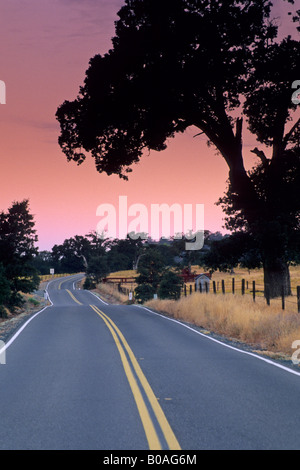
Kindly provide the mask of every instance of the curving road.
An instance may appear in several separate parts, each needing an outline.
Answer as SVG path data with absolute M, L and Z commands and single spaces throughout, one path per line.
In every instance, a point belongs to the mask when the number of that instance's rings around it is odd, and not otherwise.
M 137 306 L 119 306 L 106 304 L 90 292 L 76 289 L 77 276 L 52 281 L 48 286 L 48 292 L 52 305 L 35 315 L 6 345 L 6 364 L 0 364 L 0 449 L 69 450 L 167 450 L 262 449 L 300 449 L 300 378 L 299 373 L 221 343 L 198 331 Z

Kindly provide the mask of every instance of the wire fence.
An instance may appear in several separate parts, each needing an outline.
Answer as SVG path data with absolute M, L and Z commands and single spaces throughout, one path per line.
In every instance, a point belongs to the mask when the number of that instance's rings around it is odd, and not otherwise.
M 266 304 L 270 306 L 273 299 L 271 299 L 268 288 L 254 280 L 250 281 L 244 279 L 238 280 L 233 278 L 230 280 L 225 280 L 194 283 L 184 284 L 181 291 L 181 296 L 188 296 L 195 292 L 204 293 L 212 293 L 216 295 L 220 294 L 224 295 L 229 294 L 238 294 L 244 296 L 251 296 L 254 302 L 259 298 L 264 299 Z M 283 287 L 281 290 L 280 298 L 282 311 L 286 309 L 286 304 L 293 304 L 300 314 L 300 286 L 294 286 L 292 289 L 291 295 L 287 296 Z
M 201 294 L 210 293 L 217 295 L 234 295 L 237 297 L 240 295 L 250 297 L 252 298 L 253 302 L 265 302 L 268 306 L 278 304 L 282 310 L 286 310 L 288 307 L 294 311 L 300 313 L 300 286 L 296 285 L 292 286 L 292 293 L 288 296 L 285 295 L 284 289 L 282 289 L 280 297 L 275 299 L 271 299 L 264 285 L 256 280 L 250 280 L 232 278 L 232 279 L 194 283 L 185 283 L 181 289 L 181 293 L 179 298 L 186 297 L 197 292 Z M 112 286 L 119 292 L 134 299 L 135 295 L 135 284 L 131 283 L 131 286 L 126 285 L 126 287 L 120 282 L 111 282 L 108 284 Z

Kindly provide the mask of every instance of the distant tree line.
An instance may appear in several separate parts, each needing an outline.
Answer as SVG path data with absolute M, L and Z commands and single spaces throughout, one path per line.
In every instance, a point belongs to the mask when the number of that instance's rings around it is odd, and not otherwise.
M 179 274 L 184 268 L 191 272 L 191 267 L 196 265 L 212 273 L 217 270 L 231 272 L 237 265 L 249 269 L 263 267 L 263 259 L 256 239 L 243 232 L 226 235 L 204 231 L 204 247 L 199 251 L 186 250 L 186 238 L 154 241 L 150 238 L 142 239 L 129 236 L 125 239 L 111 239 L 100 236 L 95 232 L 91 232 L 84 236 L 80 235 L 65 239 L 63 243 L 54 245 L 51 251 L 39 251 L 36 246 L 37 238 L 33 216 L 29 213 L 29 200 L 14 202 L 8 210 L 0 212 L 0 316 L 5 316 L 7 309 L 13 311 L 24 303 L 22 293 L 30 293 L 38 289 L 41 275 L 49 274 L 52 268 L 56 273 L 69 274 L 80 272 L 86 272 L 85 289 L 93 288 L 112 272 L 135 269 L 137 273 L 136 281 L 138 285 L 135 292 L 137 300 L 142 302 L 151 298 L 156 294 L 161 298 L 178 298 L 182 284 L 182 278 Z M 299 264 L 299 237 L 297 231 L 294 238 L 294 246 L 290 245 L 290 250 L 294 249 L 293 264 Z
M 49 274 L 50 267 L 54 269 L 56 273 L 73 273 L 83 271 L 93 276 L 96 280 L 101 279 L 112 272 L 136 269 L 146 250 L 154 247 L 159 252 L 165 266 L 174 266 L 179 263 L 184 262 L 187 257 L 183 248 L 185 244 L 180 241 L 175 241 L 162 240 L 155 242 L 149 239 L 145 240 L 138 239 L 134 240 L 128 235 L 126 239 L 113 239 L 101 238 L 94 231 L 84 236 L 75 236 L 65 240 L 61 245 L 54 245 L 51 251 L 42 251 L 37 254 L 34 259 L 34 265 L 41 274 Z
M 36 233 L 34 219 L 29 210 L 29 201 L 25 200 L 21 202 L 14 202 L 8 210 L 0 212 L 0 316 L 6 316 L 7 309 L 12 312 L 23 305 L 25 297 L 21 294 L 31 293 L 38 289 L 41 275 L 50 274 L 50 269 L 54 269 L 55 273 L 61 273 L 70 274 L 80 272 L 86 272 L 85 288 L 92 288 L 112 272 L 136 269 L 138 286 L 136 294 L 138 299 L 142 301 L 152 298 L 154 293 L 158 293 L 161 298 L 177 298 L 183 281 L 175 272 L 187 267 L 191 269 L 191 265 L 203 265 L 207 253 L 215 240 L 221 240 L 225 237 L 219 233 L 205 232 L 205 241 L 204 248 L 199 251 L 187 251 L 185 238 L 154 241 L 149 238 L 143 239 L 135 239 L 128 235 L 126 239 L 109 239 L 92 232 L 84 236 L 78 235 L 64 240 L 62 244 L 55 244 L 51 251 L 39 251 L 36 245 L 38 238 Z
M 156 292 L 160 298 L 178 298 L 182 284 L 182 278 L 177 274 L 184 268 L 191 270 L 192 265 L 203 265 L 205 258 L 205 254 L 216 240 L 221 240 L 225 237 L 220 232 L 212 233 L 206 230 L 204 248 L 199 251 L 190 251 L 186 249 L 186 238 L 154 241 L 149 238 L 144 239 L 140 238 L 135 239 L 127 235 L 127 239 L 110 239 L 99 236 L 95 231 L 84 236 L 78 235 L 65 240 L 62 244 L 54 246 L 51 251 L 41 251 L 33 258 L 34 265 L 40 274 L 49 274 L 51 268 L 57 273 L 69 273 L 86 272 L 86 278 L 84 287 L 88 289 L 94 287 L 111 273 L 119 271 L 137 269 L 137 281 L 136 298 L 141 301 L 151 299 Z
M 79 235 L 66 239 L 62 244 L 54 245 L 51 251 L 41 251 L 36 254 L 34 258 L 34 265 L 41 275 L 49 274 L 51 268 L 55 270 L 55 273 L 76 273 L 82 271 L 96 275 L 96 271 L 95 266 L 101 266 L 101 271 L 99 268 L 99 279 L 105 277 L 112 272 L 127 270 L 136 269 L 146 250 L 154 249 L 159 252 L 165 266 L 170 266 L 196 264 L 200 261 L 203 254 L 203 250 L 198 252 L 185 251 L 185 240 L 168 240 L 162 239 L 158 241 L 154 241 L 149 238 L 145 240 L 139 238 L 135 240 L 128 235 L 126 239 L 115 239 L 101 238 L 96 232 L 92 232 L 84 236 Z M 206 232 L 206 244 L 209 244 L 210 236 L 215 236 L 209 232 Z M 216 234 L 216 237 L 223 238 L 222 234 Z
M 198 266 L 211 273 L 216 271 L 231 272 L 238 266 L 248 269 L 263 268 L 263 261 L 257 240 L 248 234 L 242 232 L 224 235 L 218 232 L 205 231 L 203 248 L 198 251 L 186 250 L 186 242 L 185 238 L 154 241 L 149 238 L 145 239 L 134 239 L 128 235 L 126 239 L 110 239 L 98 236 L 96 232 L 92 232 L 84 236 L 75 236 L 65 240 L 62 244 L 53 246 L 52 251 L 41 251 L 33 257 L 33 265 L 40 274 L 49 274 L 50 268 L 54 268 L 56 273 L 69 273 L 86 272 L 85 288 L 92 288 L 113 272 L 137 269 L 137 281 L 136 298 L 142 301 L 149 300 L 155 293 L 161 298 L 171 298 L 176 299 L 179 295 L 183 279 L 178 275 L 182 269 L 191 270 L 191 266 Z M 298 238 L 295 234 L 295 254 L 293 258 L 293 264 L 299 264 L 297 255 Z

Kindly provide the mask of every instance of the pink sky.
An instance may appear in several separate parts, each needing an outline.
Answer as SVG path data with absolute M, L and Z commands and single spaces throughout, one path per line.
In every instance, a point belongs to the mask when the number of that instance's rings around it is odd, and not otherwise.
M 53 245 L 77 234 L 84 235 L 97 228 L 96 208 L 101 204 L 110 203 L 118 207 L 119 196 L 128 196 L 128 204 L 141 203 L 150 209 L 151 204 L 205 204 L 205 229 L 213 231 L 222 230 L 223 214 L 220 208 L 215 206 L 215 202 L 225 191 L 228 172 L 225 162 L 212 149 L 208 149 L 205 137 L 192 138 L 198 130 L 192 129 L 170 141 L 167 151 L 147 155 L 134 167 L 127 183 L 117 177 L 96 173 L 92 159 L 79 167 L 74 163 L 68 163 L 58 145 L 59 127 L 55 119 L 56 108 L 66 99 L 73 100 L 83 82 L 89 59 L 97 53 L 103 54 L 110 48 L 117 12 L 123 4 L 123 0 L 21 0 L 0 0 L 0 20 L 1 36 L 0 49 L 1 65 L 0 79 L 6 83 L 6 105 L 0 105 L 0 149 L 1 161 L 0 184 L 0 210 L 7 210 L 13 201 L 30 200 L 30 208 L 35 217 L 40 250 L 51 250 Z M 249 166 L 255 161 L 249 152 L 253 147 L 253 140 L 245 131 L 244 142 Z M 283 17 L 283 12 L 277 5 L 276 12 L 280 22 Z

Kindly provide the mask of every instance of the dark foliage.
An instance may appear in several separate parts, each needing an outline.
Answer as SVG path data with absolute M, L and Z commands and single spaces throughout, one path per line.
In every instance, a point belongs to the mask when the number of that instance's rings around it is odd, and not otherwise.
M 12 310 L 16 307 L 21 306 L 23 302 L 22 293 L 29 293 L 36 289 L 39 285 L 39 278 L 38 273 L 34 266 L 33 261 L 34 257 L 37 253 L 37 249 L 35 246 L 37 239 L 33 217 L 29 211 L 29 201 L 25 200 L 21 202 L 14 202 L 7 212 L 0 212 L 0 304 L 10 308 Z

